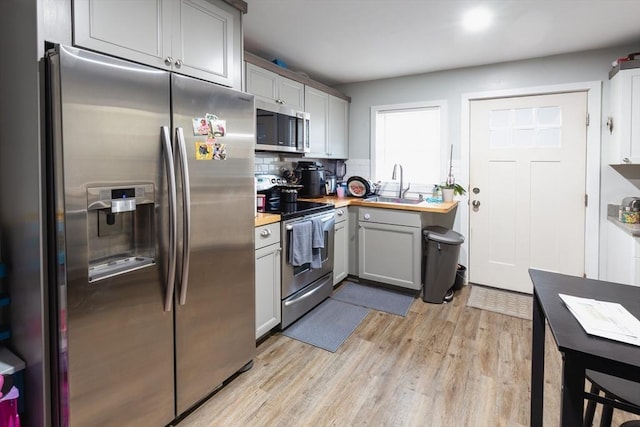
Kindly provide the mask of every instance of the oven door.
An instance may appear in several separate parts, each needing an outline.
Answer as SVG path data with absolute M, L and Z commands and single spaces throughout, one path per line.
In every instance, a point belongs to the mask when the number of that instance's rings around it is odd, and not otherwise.
M 332 210 L 331 212 L 302 217 L 282 222 L 283 249 L 282 264 L 282 281 L 281 298 L 284 299 L 316 280 L 333 271 L 333 258 L 335 226 L 335 212 Z M 293 266 L 290 262 L 290 247 L 292 231 L 292 226 L 295 222 L 302 221 L 307 221 L 314 217 L 320 217 L 323 225 L 324 241 L 324 248 L 321 249 L 321 267 L 318 269 L 312 269 L 309 263 L 304 264 L 300 266 Z

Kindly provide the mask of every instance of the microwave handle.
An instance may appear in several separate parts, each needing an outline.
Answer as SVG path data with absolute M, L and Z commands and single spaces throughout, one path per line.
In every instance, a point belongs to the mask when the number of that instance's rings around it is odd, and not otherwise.
M 299 113 L 298 112 L 297 117 L 302 120 L 302 138 L 301 147 L 298 147 L 298 151 L 305 152 L 310 151 L 310 145 L 308 131 L 309 133 L 308 125 L 309 121 L 305 114 Z

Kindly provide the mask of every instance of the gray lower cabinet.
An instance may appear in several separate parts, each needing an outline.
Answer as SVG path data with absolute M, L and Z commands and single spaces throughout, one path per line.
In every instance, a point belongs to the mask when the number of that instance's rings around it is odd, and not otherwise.
M 334 286 L 347 277 L 349 268 L 349 215 L 348 208 L 336 208 L 335 238 L 334 239 Z
M 256 339 L 260 338 L 281 322 L 281 272 L 280 268 L 281 260 L 280 229 L 280 223 L 276 223 L 255 228 L 255 285 L 256 319 Z
M 358 217 L 358 257 L 359 261 L 358 276 L 364 279 L 416 290 L 421 289 L 421 273 L 422 243 L 421 218 L 420 213 L 376 208 L 364 208 L 360 207 Z
M 631 285 L 640 286 L 640 237 L 636 237 L 627 232 L 618 224 L 609 220 L 606 227 L 607 231 L 607 281 Z
M 202 79 L 241 90 L 242 66 L 241 11 L 221 0 L 139 0 L 126 2 L 109 0 L 74 0 L 73 14 L 74 30 L 74 45 Z

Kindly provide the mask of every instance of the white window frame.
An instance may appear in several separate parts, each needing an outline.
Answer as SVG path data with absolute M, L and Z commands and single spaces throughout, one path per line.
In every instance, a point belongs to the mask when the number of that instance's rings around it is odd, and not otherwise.
M 386 111 L 395 110 L 425 109 L 430 108 L 439 108 L 440 112 L 440 168 L 439 175 L 442 180 L 448 172 L 448 166 L 449 152 L 447 119 L 448 117 L 448 108 L 446 100 L 434 100 L 430 101 L 424 101 L 408 103 L 380 105 L 371 107 L 370 150 L 370 164 L 371 178 L 375 180 L 379 180 L 383 177 L 390 177 L 391 171 L 376 171 L 377 117 L 378 113 Z M 419 183 L 422 184 L 437 184 L 435 183 Z

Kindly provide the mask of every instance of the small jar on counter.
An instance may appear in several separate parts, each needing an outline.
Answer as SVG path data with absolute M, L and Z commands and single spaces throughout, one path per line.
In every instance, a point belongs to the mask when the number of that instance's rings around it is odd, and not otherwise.
M 626 206 L 620 206 L 619 211 L 618 220 L 623 223 L 632 224 L 636 224 L 640 223 L 640 210 Z

